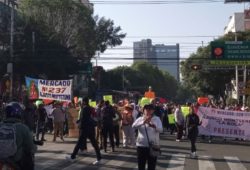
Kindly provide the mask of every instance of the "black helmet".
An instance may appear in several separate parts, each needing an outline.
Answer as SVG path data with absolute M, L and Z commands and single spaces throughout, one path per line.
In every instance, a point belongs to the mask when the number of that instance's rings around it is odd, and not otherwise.
M 21 105 L 17 102 L 11 102 L 7 104 L 5 108 L 6 117 L 9 118 L 16 118 L 21 119 L 22 117 L 23 109 Z

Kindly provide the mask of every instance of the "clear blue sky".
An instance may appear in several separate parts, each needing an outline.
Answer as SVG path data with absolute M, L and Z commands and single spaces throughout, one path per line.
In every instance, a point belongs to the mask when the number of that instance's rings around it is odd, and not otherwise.
M 132 60 L 104 60 L 105 57 L 133 57 L 133 42 L 148 38 L 152 39 L 153 44 L 164 44 L 169 45 L 179 43 L 180 45 L 180 58 L 187 58 L 191 53 L 196 51 L 197 47 L 201 46 L 202 44 L 206 45 L 215 38 L 223 35 L 223 31 L 228 22 L 231 15 L 236 12 L 243 12 L 245 8 L 249 7 L 249 4 L 237 3 L 224 4 L 223 1 L 210 3 L 184 3 L 176 4 L 181 0 L 172 0 L 173 4 L 153 4 L 149 5 L 141 4 L 136 5 L 132 4 L 121 4 L 117 5 L 108 3 L 102 4 L 95 3 L 96 1 L 89 1 L 94 3 L 94 8 L 95 15 L 113 20 L 116 26 L 121 26 L 122 32 L 127 33 L 127 38 L 125 38 L 122 45 L 118 47 L 129 47 L 125 50 L 117 50 L 111 49 L 100 55 L 101 58 L 98 61 L 98 65 L 102 65 L 106 69 L 110 69 L 118 66 L 131 64 Z M 103 2 L 107 1 L 109 0 L 103 0 Z M 206 36 L 212 36 L 210 37 L 204 37 Z M 115 0 L 116 2 L 120 0 Z

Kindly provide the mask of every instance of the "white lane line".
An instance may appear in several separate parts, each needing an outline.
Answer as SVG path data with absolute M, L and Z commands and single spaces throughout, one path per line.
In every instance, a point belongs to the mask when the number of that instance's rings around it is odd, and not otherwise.
M 231 170 L 247 170 L 247 169 L 241 162 L 237 157 L 225 156 L 224 158 L 226 161 Z
M 182 154 L 174 154 L 172 155 L 167 168 L 165 169 L 170 170 L 183 170 L 184 168 L 186 155 Z
M 215 166 L 213 162 L 212 163 L 212 159 L 211 156 L 200 156 L 197 158 L 199 158 L 198 162 L 199 166 L 199 170 L 215 170 Z

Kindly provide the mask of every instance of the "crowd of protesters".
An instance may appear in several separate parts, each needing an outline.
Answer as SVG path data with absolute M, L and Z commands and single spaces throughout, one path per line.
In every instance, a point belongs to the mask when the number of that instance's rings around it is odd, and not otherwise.
M 176 141 L 179 142 L 187 137 L 191 143 L 191 157 L 196 157 L 196 145 L 195 145 L 198 134 L 198 126 L 202 123 L 196 113 L 200 105 L 196 103 L 192 104 L 188 102 L 185 106 L 189 108 L 189 113 L 186 117 L 182 112 L 181 105 L 173 103 L 167 103 L 163 104 L 156 100 L 152 100 L 152 102 L 144 106 L 137 105 L 134 101 L 130 101 L 126 99 L 121 100 L 114 104 L 107 101 L 102 100 L 97 103 L 96 107 L 89 106 L 89 99 L 85 97 L 78 103 L 70 103 L 54 102 L 49 105 L 45 105 L 41 102 L 34 103 L 28 100 L 23 103 L 25 107 L 25 113 L 23 117 L 24 122 L 34 134 L 34 138 L 37 140 L 46 141 L 46 133 L 53 133 L 53 142 L 56 142 L 57 137 L 60 137 L 61 141 L 64 142 L 64 137 L 68 132 L 68 115 L 67 108 L 72 107 L 79 108 L 78 124 L 79 128 L 79 138 L 75 147 L 72 152 L 73 153 L 66 158 L 69 160 L 74 161 L 78 152 L 87 152 L 87 139 L 89 139 L 95 150 L 97 159 L 93 164 L 100 164 L 102 157 L 100 151 L 109 152 L 115 152 L 118 147 L 137 149 L 138 161 L 138 165 L 139 169 L 145 169 L 145 165 L 147 161 L 149 169 L 155 169 L 156 165 L 157 157 L 150 156 L 149 151 L 150 139 L 148 138 L 154 137 L 153 141 L 159 145 L 159 133 L 170 132 L 170 134 L 176 134 Z M 243 107 L 238 104 L 227 106 L 222 103 L 215 104 L 211 101 L 210 103 L 204 104 L 202 106 L 228 110 L 249 111 L 249 107 Z M 1 102 L 0 118 L 3 119 L 3 111 L 4 104 Z M 175 122 L 171 124 L 169 120 L 169 114 L 173 114 Z

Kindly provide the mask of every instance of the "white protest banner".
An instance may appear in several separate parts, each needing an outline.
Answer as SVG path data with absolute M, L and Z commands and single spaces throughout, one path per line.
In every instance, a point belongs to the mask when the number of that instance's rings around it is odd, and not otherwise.
M 237 138 L 250 139 L 250 112 L 235 111 L 229 110 L 224 110 L 212 108 L 203 107 L 199 107 L 197 115 L 202 119 L 202 124 L 199 128 L 199 133 L 204 135 L 213 136 L 219 136 Z
M 38 83 L 39 99 L 49 99 L 61 101 L 71 101 L 71 96 L 72 80 L 48 80 L 38 79 Z

